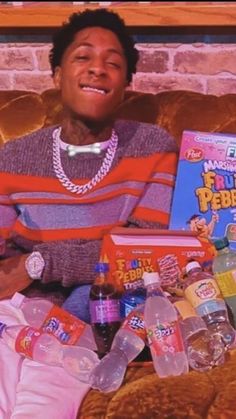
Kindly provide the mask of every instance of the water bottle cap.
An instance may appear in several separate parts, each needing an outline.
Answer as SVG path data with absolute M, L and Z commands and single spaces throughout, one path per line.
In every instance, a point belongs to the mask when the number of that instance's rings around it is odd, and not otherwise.
M 157 283 L 160 284 L 160 277 L 158 273 L 159 272 L 144 272 L 143 277 L 143 279 L 145 287 L 151 284 Z
M 229 246 L 229 241 L 227 237 L 223 237 L 223 238 L 218 239 L 214 241 L 214 245 L 217 250 L 220 250 L 224 248 Z
M 100 273 L 105 273 L 109 271 L 109 265 L 108 263 L 98 262 L 97 264 L 96 262 L 95 268 L 95 272 Z
M 23 294 L 16 292 L 11 299 L 11 301 L 10 301 L 13 306 L 17 308 L 20 308 L 23 301 L 24 301 L 25 297 Z
M 188 274 L 192 269 L 197 268 L 201 268 L 201 264 L 200 266 L 199 262 L 195 261 L 191 262 L 190 262 L 187 264 L 185 270 L 186 268 L 186 273 Z

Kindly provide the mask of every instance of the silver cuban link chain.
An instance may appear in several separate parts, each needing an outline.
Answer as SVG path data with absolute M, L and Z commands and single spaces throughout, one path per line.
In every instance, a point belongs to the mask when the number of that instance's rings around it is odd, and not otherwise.
M 118 137 L 114 129 L 112 131 L 105 157 L 100 168 L 97 173 L 90 181 L 83 185 L 77 185 L 72 182 L 66 175 L 64 171 L 61 163 L 60 150 L 60 141 L 61 127 L 54 129 L 52 136 L 53 138 L 53 168 L 56 175 L 58 179 L 65 188 L 69 191 L 73 193 L 79 194 L 83 194 L 90 190 L 94 187 L 107 175 L 110 170 L 117 148 L 118 142 Z

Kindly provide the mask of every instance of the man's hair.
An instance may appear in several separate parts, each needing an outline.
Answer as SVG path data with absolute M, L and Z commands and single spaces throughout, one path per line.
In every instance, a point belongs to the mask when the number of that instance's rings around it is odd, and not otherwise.
M 117 14 L 111 11 L 104 9 L 98 9 L 92 10 L 86 9 L 85 11 L 72 14 L 69 18 L 68 22 L 64 23 L 60 29 L 54 34 L 52 39 L 53 43 L 53 48 L 50 50 L 49 59 L 53 75 L 56 67 L 61 65 L 62 58 L 65 51 L 73 41 L 77 33 L 83 29 L 89 27 L 101 27 L 112 31 L 117 37 L 122 45 L 127 63 L 127 81 L 131 83 L 132 76 L 136 71 L 136 66 L 139 56 L 138 50 L 134 47 L 134 41 L 129 34 L 122 18 Z

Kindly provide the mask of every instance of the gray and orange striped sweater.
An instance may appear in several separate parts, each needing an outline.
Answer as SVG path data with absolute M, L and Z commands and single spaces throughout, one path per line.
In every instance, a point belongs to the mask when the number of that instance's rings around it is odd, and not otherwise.
M 117 121 L 114 127 L 119 139 L 118 146 L 110 171 L 101 182 L 88 192 L 82 195 L 77 195 L 64 188 L 55 175 L 53 168 L 52 132 L 56 127 L 50 127 L 7 143 L 0 150 L 0 235 L 10 239 L 21 249 L 26 252 L 37 250 L 42 254 L 46 264 L 43 274 L 42 283 L 59 282 L 65 287 L 92 282 L 94 278 L 94 265 L 98 260 L 103 236 L 114 226 L 130 226 L 166 228 L 168 224 L 177 159 L 177 148 L 175 142 L 166 131 L 154 125 L 129 121 Z M 99 155 L 88 153 L 69 157 L 66 150 L 61 150 L 61 163 L 66 174 L 75 184 L 84 184 L 96 174 L 104 160 L 105 150 Z

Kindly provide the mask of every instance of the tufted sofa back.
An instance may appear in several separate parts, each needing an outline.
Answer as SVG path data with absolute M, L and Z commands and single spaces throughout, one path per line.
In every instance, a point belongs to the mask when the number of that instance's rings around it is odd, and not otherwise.
M 117 117 L 125 119 L 130 119 L 157 124 L 163 127 L 171 133 L 179 144 L 181 139 L 182 131 L 188 129 L 203 131 L 236 133 L 236 94 L 228 94 L 220 97 L 188 91 L 167 91 L 155 94 L 127 91 L 125 97 L 124 101 L 117 112 Z M 49 89 L 40 94 L 28 91 L 18 91 L 16 90 L 0 91 L 0 144 L 10 140 L 30 133 L 40 128 L 59 123 L 62 117 L 62 110 L 59 92 L 54 89 Z

